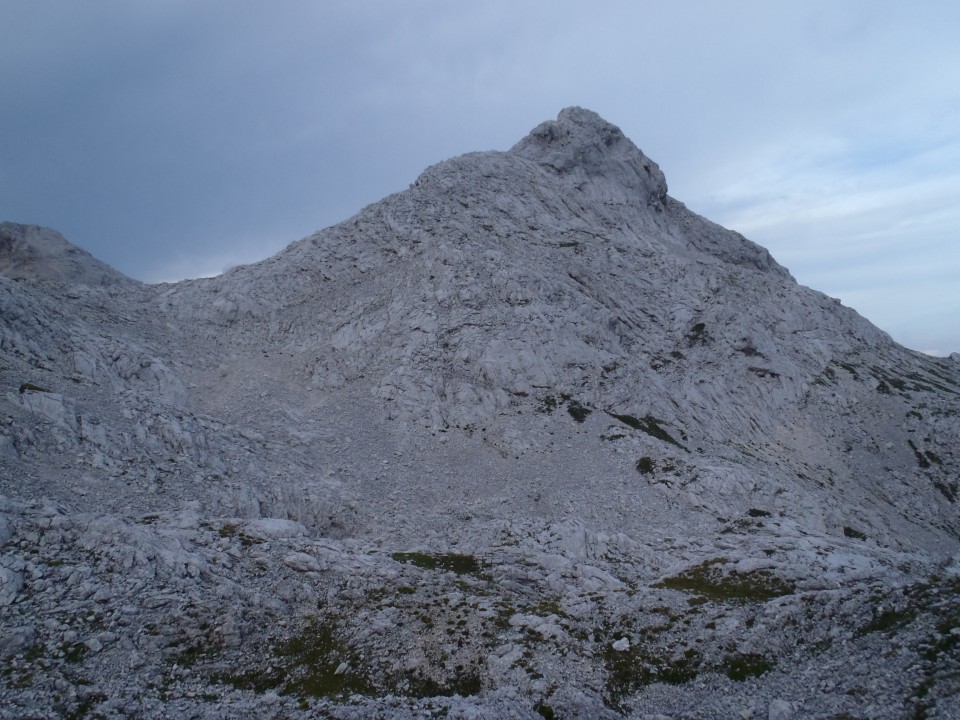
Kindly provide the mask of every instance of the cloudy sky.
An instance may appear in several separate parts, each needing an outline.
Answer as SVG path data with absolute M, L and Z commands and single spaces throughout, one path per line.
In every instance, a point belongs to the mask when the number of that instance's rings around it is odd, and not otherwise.
M 434 0 L 202 0 L 0 0 L 0 220 L 47 225 L 132 277 L 154 282 L 216 273 L 234 264 L 260 260 L 314 230 L 342 221 L 369 203 L 408 186 L 426 166 L 466 151 L 509 148 L 537 124 L 569 105 L 589 107 L 616 124 L 666 172 L 671 194 L 696 211 L 767 246 L 800 282 L 842 299 L 907 346 L 924 351 L 960 352 L 960 4 L 954 1 L 676 0 L 672 2 L 529 0 L 462 2 Z

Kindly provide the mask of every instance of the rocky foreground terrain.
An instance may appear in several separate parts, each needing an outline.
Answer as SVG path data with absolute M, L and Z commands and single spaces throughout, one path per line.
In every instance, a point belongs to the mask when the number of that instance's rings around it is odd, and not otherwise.
M 128 279 L 44 228 L 3 223 L 0 238 L 0 718 L 134 718 L 958 718 L 960 712 L 960 355 L 935 359 L 904 349 L 849 308 L 796 282 L 764 249 L 694 214 L 668 194 L 664 175 L 615 126 L 574 107 L 538 127 L 509 151 L 469 154 L 428 168 L 412 186 L 260 263 L 201 280 L 149 287 Z

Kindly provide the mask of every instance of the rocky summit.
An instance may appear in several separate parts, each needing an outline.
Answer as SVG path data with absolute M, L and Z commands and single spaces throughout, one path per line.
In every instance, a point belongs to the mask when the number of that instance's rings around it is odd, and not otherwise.
M 44 228 L 3 223 L 0 232 L 0 718 L 872 718 L 960 718 L 960 356 L 933 358 L 905 349 L 840 302 L 801 285 L 760 246 L 699 216 L 668 195 L 664 174 L 619 129 L 588 110 L 571 107 L 506 151 L 469 154 L 430 167 L 409 187 L 261 262 L 206 279 L 150 286 L 128 279 Z

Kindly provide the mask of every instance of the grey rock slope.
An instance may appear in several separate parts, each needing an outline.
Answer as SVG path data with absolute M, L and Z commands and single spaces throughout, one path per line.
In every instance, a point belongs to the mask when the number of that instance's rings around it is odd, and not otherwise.
M 102 286 L 126 284 L 131 282 L 128 278 L 83 250 L 69 243 L 56 231 L 42 227 L 5 222 L 0 224 L 0 274 L 15 279 L 29 278 L 79 283 L 92 286 Z
M 848 308 L 797 283 L 763 248 L 694 214 L 668 195 L 663 173 L 620 130 L 589 111 L 571 107 L 507 151 L 470 154 L 429 167 L 410 187 L 260 263 L 204 280 L 148 287 L 123 278 L 49 231 L 4 223 L 0 250 L 0 651 L 5 657 L 0 716 L 395 717 L 951 717 L 958 699 L 960 363 L 907 351 Z

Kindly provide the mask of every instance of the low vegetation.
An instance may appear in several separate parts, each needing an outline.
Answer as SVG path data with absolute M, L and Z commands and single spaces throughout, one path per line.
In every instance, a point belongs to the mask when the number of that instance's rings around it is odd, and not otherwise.
M 795 586 L 766 570 L 758 570 L 742 573 L 735 570 L 724 571 L 726 560 L 720 558 L 705 561 L 676 576 L 666 578 L 652 587 L 670 589 L 694 593 L 715 601 L 737 603 L 765 602 L 774 598 L 795 593 Z
M 393 559 L 399 562 L 416 566 L 424 569 L 449 571 L 459 574 L 476 574 L 482 571 L 485 565 L 473 555 L 450 553 L 397 552 L 392 554 Z
M 671 444 L 684 450 L 688 449 L 675 439 L 660 426 L 661 421 L 649 414 L 643 418 L 637 418 L 631 415 L 619 414 L 608 412 L 610 416 L 631 428 L 641 431 L 657 439 Z

